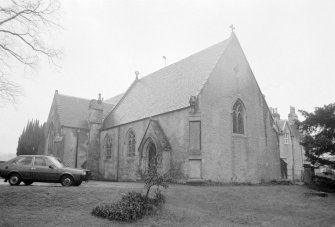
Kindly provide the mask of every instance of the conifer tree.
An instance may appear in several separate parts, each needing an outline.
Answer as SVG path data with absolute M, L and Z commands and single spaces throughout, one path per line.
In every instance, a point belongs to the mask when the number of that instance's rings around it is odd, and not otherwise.
M 43 130 L 43 125 L 40 125 L 39 121 L 37 120 L 30 120 L 32 121 L 28 121 L 27 126 L 24 128 L 22 133 L 18 140 L 17 155 L 32 155 L 39 154 L 39 150 L 43 146 L 39 146 L 43 143 L 44 139 Z

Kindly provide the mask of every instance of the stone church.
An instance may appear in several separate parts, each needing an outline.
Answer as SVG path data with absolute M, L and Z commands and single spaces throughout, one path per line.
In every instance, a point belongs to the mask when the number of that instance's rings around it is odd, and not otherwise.
M 89 100 L 65 95 L 55 92 L 46 126 L 47 133 L 44 153 L 58 157 L 68 166 L 91 169 L 95 179 L 102 179 L 114 181 L 134 181 L 139 179 L 139 170 L 146 171 L 155 164 L 161 172 L 170 172 L 175 179 L 182 182 L 209 180 L 219 182 L 264 182 L 280 178 L 280 163 L 279 140 L 276 130 L 276 125 L 268 106 L 254 76 L 234 31 L 229 38 L 221 42 L 144 77 L 135 79 L 124 93 L 104 101 L 100 94 L 98 99 Z

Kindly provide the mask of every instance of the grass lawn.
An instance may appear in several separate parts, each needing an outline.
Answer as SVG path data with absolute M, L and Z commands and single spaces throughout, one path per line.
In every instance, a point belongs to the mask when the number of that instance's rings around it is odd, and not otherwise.
M 35 183 L 31 186 L 10 186 L 6 183 L 0 183 L 0 226 L 136 226 L 335 226 L 335 195 L 331 194 L 325 198 L 314 196 L 307 196 L 303 193 L 312 191 L 304 186 L 288 186 L 284 185 L 262 186 L 203 186 L 171 185 L 164 193 L 167 197 L 167 201 L 163 209 L 158 215 L 145 217 L 134 223 L 122 223 L 94 217 L 90 213 L 93 207 L 103 201 L 117 201 L 123 192 L 134 190 L 144 192 L 142 183 L 120 183 L 92 181 L 79 187 L 62 187 L 58 184 L 41 184 Z

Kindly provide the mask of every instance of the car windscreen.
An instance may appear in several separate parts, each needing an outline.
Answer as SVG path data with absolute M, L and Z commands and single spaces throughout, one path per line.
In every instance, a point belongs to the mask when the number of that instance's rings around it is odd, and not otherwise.
M 49 158 L 52 162 L 57 168 L 63 168 L 64 166 L 59 160 L 53 157 L 49 157 Z
M 10 164 L 14 163 L 19 159 L 22 157 L 18 156 L 16 157 L 15 157 L 7 161 L 6 163 Z
M 20 166 L 31 166 L 32 164 L 33 157 L 20 157 L 16 160 L 14 161 L 16 162 L 12 162 Z

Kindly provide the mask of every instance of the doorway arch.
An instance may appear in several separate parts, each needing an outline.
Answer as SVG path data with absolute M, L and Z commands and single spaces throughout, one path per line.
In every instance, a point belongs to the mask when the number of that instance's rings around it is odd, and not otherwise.
M 154 166 L 157 170 L 159 163 L 159 157 L 158 159 L 159 154 L 159 150 L 154 140 L 150 137 L 145 140 L 144 145 L 140 151 L 140 169 L 142 173 L 148 173 L 149 169 L 153 168 Z
M 155 144 L 151 141 L 150 141 L 147 147 L 147 167 L 146 165 L 147 170 L 151 170 L 152 169 L 157 168 L 157 152 Z

